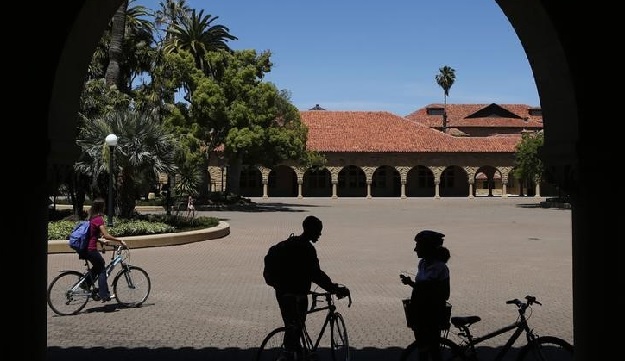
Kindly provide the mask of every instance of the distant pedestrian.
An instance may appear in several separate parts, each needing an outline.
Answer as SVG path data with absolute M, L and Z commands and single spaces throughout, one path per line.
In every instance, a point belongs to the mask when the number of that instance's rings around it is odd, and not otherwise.
M 192 218 L 195 216 L 194 198 L 190 195 L 188 197 L 187 207 L 187 211 L 186 216 Z

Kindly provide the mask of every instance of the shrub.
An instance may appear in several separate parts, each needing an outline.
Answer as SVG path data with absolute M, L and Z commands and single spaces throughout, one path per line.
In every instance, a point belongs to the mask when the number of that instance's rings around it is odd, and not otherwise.
M 192 230 L 213 227 L 219 225 L 219 219 L 212 217 L 198 217 L 191 219 L 180 216 L 169 216 L 162 214 L 156 214 L 154 215 L 144 215 L 131 219 L 123 219 L 113 218 L 113 227 L 107 227 L 108 231 L 114 236 L 119 237 L 152 234 L 156 234 L 187 231 Z M 59 240 L 68 239 L 70 233 L 76 223 L 77 219 L 65 219 L 57 221 L 48 222 L 48 240 Z

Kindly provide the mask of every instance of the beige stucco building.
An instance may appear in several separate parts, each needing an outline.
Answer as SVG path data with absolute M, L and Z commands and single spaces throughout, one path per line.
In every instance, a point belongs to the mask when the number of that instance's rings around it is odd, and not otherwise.
M 250 197 L 367 197 L 395 197 L 399 198 L 420 197 L 460 197 L 526 195 L 537 196 L 554 193 L 553 187 L 539 182 L 524 184 L 513 176 L 516 146 L 520 141 L 522 133 L 543 131 L 541 109 L 521 104 L 494 104 L 431 104 L 404 117 L 382 111 L 327 111 L 318 105 L 301 113 L 301 119 L 309 129 L 307 148 L 323 154 L 327 161 L 325 168 L 320 170 L 302 168 L 294 163 L 285 162 L 271 169 L 256 165 L 244 166 L 240 179 L 240 195 Z M 227 168 L 215 162 L 208 169 L 211 180 L 211 191 L 224 190 Z M 443 130 L 442 118 L 446 108 L 447 122 Z

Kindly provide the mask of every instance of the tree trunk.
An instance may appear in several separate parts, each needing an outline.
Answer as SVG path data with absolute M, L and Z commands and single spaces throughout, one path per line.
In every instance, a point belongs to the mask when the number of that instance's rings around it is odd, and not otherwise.
M 121 90 L 120 83 L 120 65 L 119 65 L 123 55 L 123 42 L 125 34 L 126 11 L 128 6 L 128 1 L 124 1 L 117 10 L 112 19 L 111 33 L 111 37 L 109 45 L 109 63 L 105 75 L 105 82 L 108 88 L 115 86 Z
M 232 160 L 228 166 L 228 170 L 226 174 L 227 175 L 226 186 L 227 193 L 231 194 L 240 195 L 240 178 L 243 160 L 242 162 L 242 157 L 237 156 Z
M 137 192 L 136 187 L 131 175 L 125 174 L 125 170 L 121 169 L 122 175 L 116 179 L 118 179 L 117 185 L 114 188 L 117 193 L 117 204 L 113 205 L 119 210 L 119 217 L 122 218 L 128 219 L 133 217 L 136 205 Z

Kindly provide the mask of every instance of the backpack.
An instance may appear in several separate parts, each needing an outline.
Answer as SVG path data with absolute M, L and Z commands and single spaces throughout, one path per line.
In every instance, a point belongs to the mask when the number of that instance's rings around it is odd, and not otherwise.
M 269 248 L 267 253 L 264 258 L 264 263 L 263 276 L 265 281 L 267 285 L 274 287 L 274 288 L 281 283 L 281 278 L 285 271 L 281 269 L 283 264 L 284 264 L 286 255 L 285 256 L 286 241 L 282 241 L 278 243 L 273 245 Z M 289 238 L 293 236 L 292 234 Z
M 86 252 L 89 239 L 90 221 L 79 221 L 74 227 L 72 231 L 69 236 L 69 246 L 81 256 L 85 252 Z

